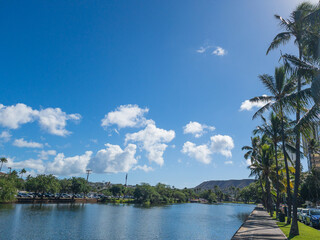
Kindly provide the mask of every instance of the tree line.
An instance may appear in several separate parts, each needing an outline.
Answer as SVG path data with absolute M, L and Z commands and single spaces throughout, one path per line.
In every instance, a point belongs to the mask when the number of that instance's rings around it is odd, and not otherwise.
M 20 171 L 21 174 L 14 170 L 10 173 L 0 177 L 0 202 L 7 202 L 14 201 L 18 191 L 25 191 L 33 193 L 33 198 L 39 197 L 43 199 L 46 193 L 55 194 L 55 198 L 60 198 L 62 194 L 70 194 L 73 198 L 80 193 L 83 198 L 90 192 L 95 192 L 100 194 L 102 201 L 109 202 L 117 202 L 118 199 L 121 202 L 127 202 L 143 204 L 159 204 L 182 203 L 188 202 L 193 199 L 202 199 L 209 203 L 240 201 L 247 203 L 259 201 L 261 192 L 256 182 L 242 189 L 236 188 L 232 186 L 225 190 L 221 190 L 217 185 L 211 190 L 205 190 L 190 188 L 179 189 L 169 185 L 159 183 L 154 186 L 144 183 L 133 186 L 127 186 L 120 184 L 114 184 L 105 189 L 97 189 L 89 184 L 85 178 L 79 177 L 75 177 L 59 179 L 51 174 L 42 174 L 35 176 L 30 175 L 23 179 L 23 175 L 24 171 Z

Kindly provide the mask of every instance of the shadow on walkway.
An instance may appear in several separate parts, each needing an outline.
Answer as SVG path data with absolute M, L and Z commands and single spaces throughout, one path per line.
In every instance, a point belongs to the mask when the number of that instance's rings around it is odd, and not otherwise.
M 287 239 L 275 222 L 269 215 L 262 207 L 261 205 L 258 205 L 250 215 L 248 218 L 233 237 L 232 240 L 285 240 Z

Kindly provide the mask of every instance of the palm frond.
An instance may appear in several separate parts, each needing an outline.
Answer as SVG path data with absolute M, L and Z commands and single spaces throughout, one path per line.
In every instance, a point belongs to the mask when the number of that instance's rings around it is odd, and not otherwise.
M 307 111 L 305 115 L 300 119 L 295 127 L 295 129 L 303 129 L 313 127 L 314 124 L 316 123 L 320 123 L 320 106 L 319 104 L 315 104 L 309 111 Z
M 262 107 L 253 115 L 252 119 L 254 119 L 259 116 L 260 116 L 266 111 L 270 109 L 270 108 L 273 104 L 274 103 L 270 102 L 266 104 Z
M 283 32 L 276 35 L 276 36 L 271 43 L 268 49 L 267 48 L 266 56 L 272 50 L 276 49 L 277 48 L 282 44 L 283 45 L 287 43 L 290 39 L 291 37 L 291 33 L 289 32 Z M 283 21 L 287 21 L 286 20 L 279 16 L 281 20 L 281 23 L 283 23 Z M 289 23 L 286 23 L 283 25 L 287 27 Z
M 267 89 L 268 90 L 274 95 L 277 93 L 277 89 L 275 83 L 275 81 L 273 77 L 267 74 L 262 74 L 264 75 L 259 75 L 259 78 L 262 83 Z

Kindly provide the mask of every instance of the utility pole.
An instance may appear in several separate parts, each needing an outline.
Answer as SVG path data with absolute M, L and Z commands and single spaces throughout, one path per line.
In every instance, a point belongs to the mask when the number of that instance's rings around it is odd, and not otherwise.
M 9 167 L 8 166 L 9 172 L 10 175 L 11 173 L 11 169 L 13 168 Z
M 91 174 L 92 170 L 88 170 L 90 169 L 86 170 L 87 174 L 87 183 L 88 181 L 89 175 Z

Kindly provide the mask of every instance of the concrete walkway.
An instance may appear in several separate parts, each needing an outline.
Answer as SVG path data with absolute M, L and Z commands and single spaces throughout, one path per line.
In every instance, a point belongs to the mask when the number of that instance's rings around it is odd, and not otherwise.
M 232 240 L 285 240 L 287 239 L 276 223 L 262 207 L 260 204 L 250 215 L 244 224 L 240 228 L 237 232 L 233 237 Z

